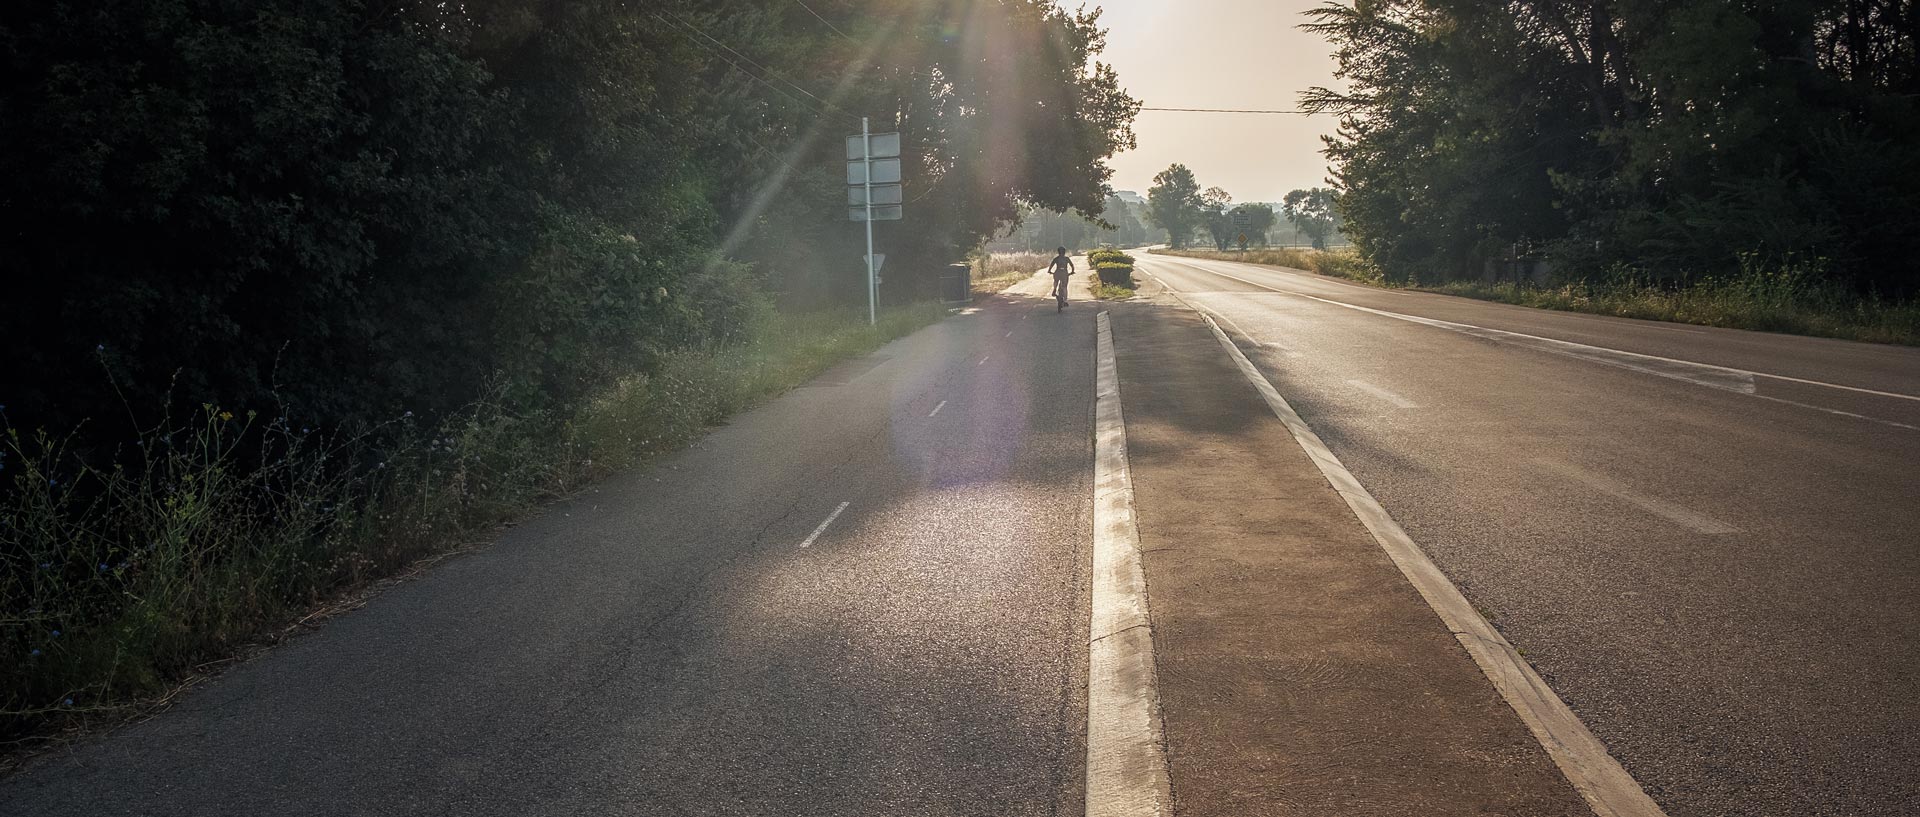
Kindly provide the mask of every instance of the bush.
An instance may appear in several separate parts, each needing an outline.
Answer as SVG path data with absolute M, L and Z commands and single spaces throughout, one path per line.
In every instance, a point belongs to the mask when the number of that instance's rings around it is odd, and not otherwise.
M 1133 267 L 1131 263 L 1109 261 L 1095 264 L 1096 276 L 1101 282 L 1110 286 L 1123 287 L 1129 289 L 1135 288 L 1132 277 Z

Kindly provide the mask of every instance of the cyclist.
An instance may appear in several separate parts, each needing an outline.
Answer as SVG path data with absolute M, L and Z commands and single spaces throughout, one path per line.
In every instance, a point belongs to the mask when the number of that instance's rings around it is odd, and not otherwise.
M 1072 260 L 1068 257 L 1066 247 L 1059 247 L 1055 258 L 1050 262 L 1049 269 L 1053 276 L 1054 282 L 1054 294 L 1057 300 L 1057 311 L 1063 310 L 1066 304 L 1068 280 L 1075 270 Z

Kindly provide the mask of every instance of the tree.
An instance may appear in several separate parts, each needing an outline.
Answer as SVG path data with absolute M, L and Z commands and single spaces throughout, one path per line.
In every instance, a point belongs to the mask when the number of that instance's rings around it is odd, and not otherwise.
M 1293 190 L 1283 198 L 1283 213 L 1298 231 L 1306 235 L 1315 249 L 1325 249 L 1327 236 L 1333 233 L 1337 226 L 1336 193 L 1328 188 L 1314 188 Z
M 1201 196 L 1201 207 L 1203 215 L 1203 222 L 1217 250 L 1225 251 L 1233 241 L 1235 235 L 1234 226 L 1229 210 L 1232 200 L 1231 196 L 1223 189 L 1216 186 L 1207 189 Z
M 1236 206 L 1230 213 L 1236 224 L 1236 234 L 1245 234 L 1251 242 L 1266 245 L 1266 235 L 1275 222 L 1276 214 L 1270 205 L 1262 203 L 1247 203 Z
M 1187 246 L 1195 229 L 1203 223 L 1204 215 L 1199 185 L 1190 169 L 1177 162 L 1155 176 L 1153 185 L 1148 192 L 1147 216 L 1153 225 L 1167 231 L 1171 247 L 1178 249 Z

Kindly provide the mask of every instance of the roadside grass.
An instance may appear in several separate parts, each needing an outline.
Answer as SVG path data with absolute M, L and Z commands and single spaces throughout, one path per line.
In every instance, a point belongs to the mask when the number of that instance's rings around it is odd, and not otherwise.
M 1748 261 L 1740 275 L 1702 280 L 1685 286 L 1664 285 L 1627 273 L 1596 281 L 1580 280 L 1550 286 L 1505 282 L 1456 281 L 1405 288 L 1537 308 L 1651 320 L 1902 345 L 1920 345 L 1920 301 L 1863 296 L 1839 284 L 1822 280 L 1813 269 L 1803 267 L 1765 268 Z M 1163 254 L 1284 266 L 1383 287 L 1393 287 L 1351 250 L 1329 251 L 1283 249 L 1240 252 L 1158 251 Z
M 84 428 L 61 435 L 12 427 L 0 415 L 0 475 L 11 483 L 0 495 L 0 737 L 15 756 L 49 735 L 144 712 L 188 681 L 381 579 L 491 534 L 497 526 L 607 474 L 678 449 L 728 417 L 798 386 L 835 363 L 875 348 L 945 317 L 939 304 L 925 303 L 885 311 L 872 328 L 861 314 L 766 315 L 738 345 L 670 352 L 652 374 L 626 377 L 569 417 L 516 413 L 490 400 L 435 425 L 409 415 L 353 435 L 302 427 L 297 419 L 204 405 L 190 416 L 153 421 L 129 452 L 86 451 Z
M 1047 266 L 1053 257 L 1045 253 L 1016 252 L 1012 253 L 978 253 L 972 260 L 972 292 L 978 296 L 996 293 L 1031 276 Z
M 1095 298 L 1105 300 L 1122 300 L 1133 297 L 1135 293 L 1134 289 L 1116 285 L 1108 284 L 1095 278 L 1091 285 L 1092 291 Z

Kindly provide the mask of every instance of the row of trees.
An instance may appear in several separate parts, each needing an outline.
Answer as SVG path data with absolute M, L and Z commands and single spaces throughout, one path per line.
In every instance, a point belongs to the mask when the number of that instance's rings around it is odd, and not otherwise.
M 1348 234 L 1391 280 L 1477 275 L 1490 259 L 1543 258 L 1568 275 L 1594 275 L 1621 269 L 1676 283 L 1756 269 L 1810 269 L 1863 291 L 1912 295 L 1920 286 L 1911 260 L 1920 252 L 1920 18 L 1907 0 L 1789 0 L 1737 4 L 1714 0 L 1515 0 L 1496 4 L 1458 0 L 1375 0 L 1313 9 L 1307 28 L 1329 38 L 1350 91 L 1310 90 L 1304 106 L 1341 116 L 1340 134 L 1328 142 Z
M 1177 249 L 1187 247 L 1197 239 L 1209 241 L 1220 251 L 1244 241 L 1250 244 L 1267 244 L 1279 214 L 1283 215 L 1299 234 L 1305 236 L 1315 248 L 1325 249 L 1329 237 L 1337 233 L 1339 226 L 1335 192 L 1325 188 L 1294 190 L 1285 196 L 1278 215 L 1272 204 L 1251 202 L 1235 205 L 1230 194 L 1219 186 L 1202 189 L 1191 169 L 1178 162 L 1156 176 L 1148 195 L 1146 213 L 1151 224 L 1167 232 L 1170 245 Z
M 169 403 L 291 413 L 314 425 L 366 425 L 407 412 L 444 413 L 490 391 L 529 409 L 566 409 L 596 387 L 685 345 L 725 342 L 771 299 L 812 306 L 859 296 L 860 232 L 846 220 L 841 138 L 871 115 L 876 130 L 904 133 L 909 221 L 880 225 L 891 271 L 935 267 L 960 257 L 1027 204 L 1099 213 L 1107 191 L 1106 157 L 1131 145 L 1136 106 L 1096 57 L 1104 42 L 1096 14 L 1062 10 L 1049 0 L 931 4 L 914 0 L 587 0 L 571 3 L 161 0 L 119 4 L 49 0 L 8 4 L 0 22 L 0 267 L 9 289 L 0 302 L 0 402 L 11 425 L 67 428 L 89 420 L 95 439 L 126 439 L 129 407 L 145 422 Z

